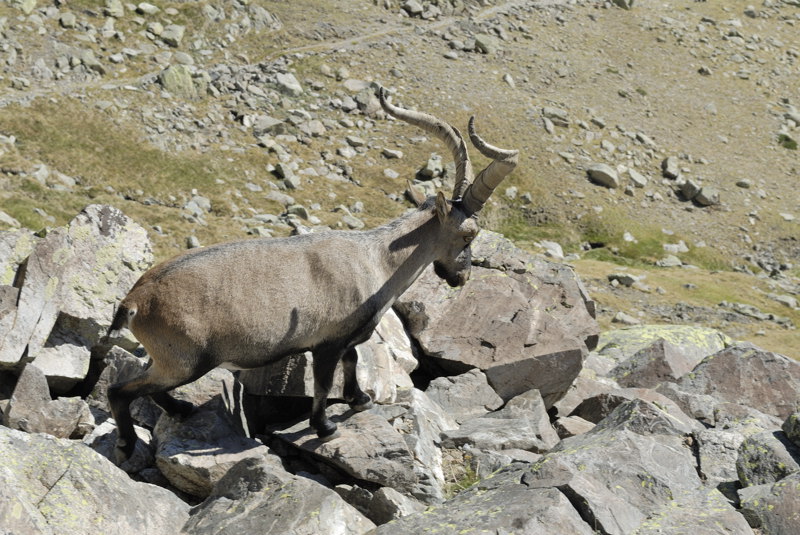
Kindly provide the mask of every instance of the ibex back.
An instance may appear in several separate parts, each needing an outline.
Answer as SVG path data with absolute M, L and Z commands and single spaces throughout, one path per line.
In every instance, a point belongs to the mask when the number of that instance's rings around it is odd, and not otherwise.
M 337 363 L 342 360 L 344 375 L 343 396 L 354 410 L 368 409 L 373 402 L 360 388 L 356 378 L 357 353 L 355 347 L 368 339 L 384 313 L 432 262 L 437 275 L 453 286 L 462 286 L 469 277 L 471 265 L 470 243 L 479 232 L 476 215 L 496 187 L 517 163 L 517 151 L 502 150 L 487 144 L 474 132 L 473 119 L 469 122 L 470 139 L 480 152 L 494 160 L 474 180 L 466 145 L 458 130 L 432 116 L 399 108 L 389 103 L 382 89 L 379 98 L 386 113 L 427 130 L 447 144 L 456 161 L 456 183 L 451 201 L 441 193 L 427 199 L 417 199 L 418 209 L 374 230 L 359 232 L 327 232 L 280 239 L 256 239 L 232 242 L 189 251 L 152 268 L 140 278 L 118 308 L 108 334 L 127 325 L 151 357 L 151 364 L 139 377 L 113 385 L 108 392 L 111 409 L 118 426 L 117 458 L 120 463 L 132 455 L 136 440 L 129 405 L 136 398 L 147 394 L 168 413 L 188 414 L 193 406 L 175 399 L 166 391 L 195 380 L 215 367 L 254 368 L 309 349 L 313 353 L 314 397 L 310 423 L 322 441 L 336 437 L 336 425 L 326 417 L 325 408 Z

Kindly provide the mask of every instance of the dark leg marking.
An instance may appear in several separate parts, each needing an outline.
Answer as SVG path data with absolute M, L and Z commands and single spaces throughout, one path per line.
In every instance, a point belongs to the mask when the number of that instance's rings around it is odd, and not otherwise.
M 108 392 L 109 405 L 118 428 L 118 435 L 116 453 L 116 457 L 119 464 L 130 458 L 134 451 L 137 438 L 130 412 L 130 403 L 139 397 L 147 395 L 154 396 L 159 400 L 165 400 L 160 394 L 179 386 L 194 381 L 210 370 L 203 368 L 186 374 L 178 378 L 171 378 L 161 377 L 155 371 L 156 367 L 150 366 L 139 377 L 110 386 Z M 179 408 L 173 405 L 169 408 Z M 170 405 L 169 400 L 165 404 Z
M 184 418 L 192 414 L 195 408 L 192 403 L 182 400 L 177 399 L 167 392 L 158 392 L 160 393 L 151 394 L 151 397 L 155 403 L 171 416 L 176 416 Z
M 315 429 L 318 437 L 324 441 L 331 440 L 337 436 L 337 426 L 327 418 L 325 411 L 328 397 L 332 385 L 335 368 L 341 356 L 341 352 L 336 350 L 318 350 L 313 354 L 314 396 L 310 421 L 310 426 Z
M 371 408 L 373 404 L 370 396 L 361 390 L 358 384 L 356 369 L 357 371 L 358 354 L 355 347 L 351 347 L 345 353 L 342 358 L 344 379 L 343 392 L 344 398 L 353 410 L 360 412 Z

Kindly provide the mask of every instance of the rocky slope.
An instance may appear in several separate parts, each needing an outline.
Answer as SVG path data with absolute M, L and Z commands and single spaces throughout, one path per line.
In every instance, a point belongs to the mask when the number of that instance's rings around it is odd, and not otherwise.
M 788 357 L 733 340 L 709 327 L 646 326 L 599 333 L 593 303 L 570 267 L 531 256 L 496 234 L 485 232 L 474 242 L 474 277 L 462 290 L 445 289 L 430 269 L 406 293 L 359 352 L 359 382 L 378 404 L 357 414 L 340 402 L 342 378 L 337 374 L 328 415 L 339 424 L 340 437 L 321 443 L 308 425 L 313 355 L 307 354 L 236 375 L 221 369 L 175 391 L 197 409 L 184 419 L 165 414 L 148 399 L 137 400 L 132 407 L 139 441 L 131 458 L 118 467 L 112 463 L 117 427 L 108 410 L 107 391 L 110 384 L 141 373 L 146 364 L 135 341 L 126 336 L 110 340 L 102 335 L 111 321 L 109 302 L 119 299 L 151 259 L 151 246 L 141 227 L 113 207 L 92 204 L 65 226 L 38 237 L 23 230 L 0 233 L 8 259 L 3 267 L 12 278 L 2 286 L 0 385 L 0 452 L 3 456 L 1 521 L 9 534 L 107 533 L 111 524 L 118 533 L 237 533 L 267 529 L 271 533 L 459 533 L 466 529 L 535 533 L 745 533 L 793 534 L 800 525 L 795 481 L 800 471 L 797 405 L 800 401 L 800 364 Z
M 466 529 L 521 533 L 798 533 L 798 404 L 800 400 L 798 281 L 797 113 L 800 6 L 793 0 L 747 2 L 443 1 L 154 2 L 12 0 L 0 6 L 0 172 L 0 320 L 0 457 L 0 527 L 13 533 L 106 533 L 112 524 L 127 533 L 238 533 L 258 530 L 279 533 L 457 533 Z M 407 293 L 360 352 L 360 380 L 379 403 L 373 410 L 351 415 L 343 403 L 329 407 L 343 437 L 320 445 L 309 431 L 310 354 L 236 377 L 221 369 L 176 394 L 199 408 L 188 420 L 171 419 L 146 399 L 136 403 L 138 450 L 122 468 L 110 462 L 116 430 L 104 396 L 109 384 L 142 369 L 146 361 L 134 339 L 102 340 L 115 304 L 156 257 L 224 239 L 376 226 L 407 210 L 405 177 L 427 191 L 451 188 L 453 171 L 443 147 L 381 114 L 374 94 L 378 84 L 389 88 L 394 101 L 437 114 L 460 127 L 475 113 L 479 131 L 494 144 L 521 149 L 522 163 L 481 215 L 486 230 L 475 244 L 474 277 L 467 291 L 450 293 L 428 273 Z
M 797 348 L 797 197 L 792 187 L 797 175 L 797 5 L 774 0 L 755 7 L 739 1 L 721 5 L 683 0 L 624 8 L 614 3 L 571 1 L 451 2 L 190 2 L 129 4 L 113 1 L 50 3 L 27 0 L 0 5 L 4 84 L 0 84 L 3 211 L 0 224 L 32 228 L 64 223 L 91 201 L 119 206 L 148 229 L 160 259 L 188 246 L 248 235 L 284 235 L 297 226 L 372 227 L 403 211 L 404 179 L 416 173 L 428 189 L 449 185 L 448 160 L 441 147 L 413 131 L 384 119 L 372 94 L 377 83 L 390 88 L 397 102 L 431 111 L 460 126 L 475 112 L 479 130 L 495 144 L 521 149 L 524 160 L 484 215 L 485 224 L 530 250 L 570 257 L 599 303 L 599 321 L 701 323 L 789 354 Z M 608 284 L 618 267 L 625 267 L 641 284 Z

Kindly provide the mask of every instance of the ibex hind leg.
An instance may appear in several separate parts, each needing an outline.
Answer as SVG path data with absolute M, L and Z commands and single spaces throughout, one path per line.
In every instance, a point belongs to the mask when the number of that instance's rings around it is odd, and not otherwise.
M 175 370 L 170 374 L 164 372 L 163 368 L 155 365 L 148 368 L 139 376 L 130 380 L 118 383 L 108 388 L 108 399 L 112 414 L 117 424 L 118 434 L 115 456 L 120 465 L 133 454 L 137 439 L 130 411 L 130 403 L 140 397 L 148 395 L 154 397 L 157 403 L 166 401 L 167 407 L 179 413 L 191 409 L 191 404 L 177 401 L 165 392 L 197 379 L 206 373 L 209 369 L 180 371 Z
M 370 409 L 373 405 L 371 397 L 366 393 L 361 390 L 357 380 L 357 370 L 358 354 L 354 346 L 346 351 L 342 358 L 344 380 L 343 391 L 343 395 L 345 400 L 350 406 L 354 410 L 359 412 Z
M 165 391 L 150 396 L 156 404 L 171 416 L 175 416 L 185 418 L 191 415 L 194 411 L 195 407 L 192 403 L 182 400 L 177 399 Z

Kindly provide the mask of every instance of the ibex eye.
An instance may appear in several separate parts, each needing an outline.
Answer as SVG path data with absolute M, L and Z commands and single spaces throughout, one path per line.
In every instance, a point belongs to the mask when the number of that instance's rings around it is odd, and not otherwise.
M 468 244 L 472 242 L 474 238 L 473 236 L 464 236 L 463 238 L 464 242 Z

